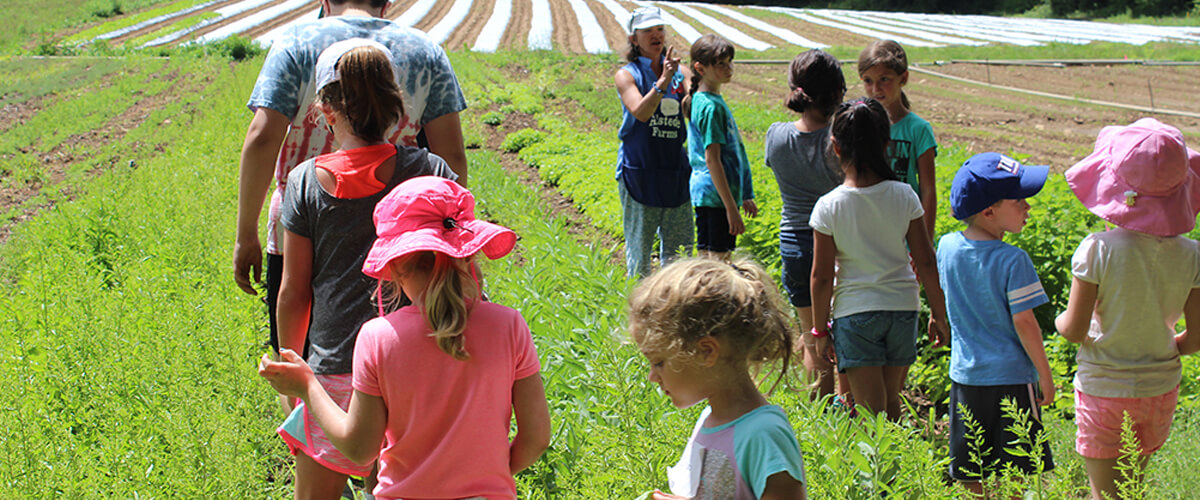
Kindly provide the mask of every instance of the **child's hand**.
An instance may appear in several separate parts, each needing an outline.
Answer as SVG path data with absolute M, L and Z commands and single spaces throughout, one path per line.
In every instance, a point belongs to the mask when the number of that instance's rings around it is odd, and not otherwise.
M 282 395 L 299 398 L 304 396 L 310 383 L 316 381 L 311 369 L 300 356 L 290 349 L 280 349 L 280 355 L 281 361 L 273 361 L 268 353 L 263 355 L 258 368 L 259 375 L 266 379 L 274 389 Z
M 729 227 L 729 234 L 736 236 L 745 232 L 745 226 L 739 211 L 735 205 L 732 210 L 727 208 L 726 211 L 727 219 Z
M 1056 394 L 1056 387 L 1050 377 L 1043 377 L 1039 382 L 1042 397 L 1039 403 L 1042 406 L 1051 406 L 1055 400 Z
M 652 492 L 651 498 L 654 500 L 688 500 L 686 497 L 665 493 L 657 489 Z
M 836 353 L 830 336 L 826 335 L 815 339 L 816 346 L 815 347 L 817 355 L 832 365 L 836 365 Z
M 948 324 L 944 319 L 940 320 L 935 316 L 931 315 L 928 327 L 930 340 L 934 347 L 941 347 L 947 345 L 949 342 L 949 337 L 950 333 L 948 329 Z
M 758 208 L 756 204 L 753 199 L 748 199 L 743 201 L 743 209 L 749 217 L 756 217 L 758 213 Z

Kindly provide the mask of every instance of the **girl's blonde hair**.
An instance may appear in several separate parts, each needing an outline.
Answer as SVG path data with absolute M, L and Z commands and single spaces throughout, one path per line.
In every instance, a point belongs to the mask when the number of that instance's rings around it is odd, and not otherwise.
M 629 300 L 629 324 L 632 337 L 642 350 L 665 353 L 670 358 L 689 358 L 695 355 L 698 341 L 705 336 L 717 337 L 728 348 L 722 359 L 757 367 L 777 361 L 782 365 L 772 390 L 786 374 L 792 351 L 792 335 L 788 311 L 773 281 L 761 267 L 748 259 L 731 263 L 710 259 L 692 258 L 671 264 L 645 279 L 632 293 Z
M 471 259 L 458 259 L 439 252 L 429 251 L 419 251 L 399 257 L 388 263 L 388 271 L 392 279 L 386 282 L 394 303 L 400 296 L 399 284 L 404 276 L 418 270 L 430 273 L 430 280 L 424 292 L 422 315 L 431 331 L 430 336 L 435 338 L 440 349 L 458 360 L 466 360 L 470 357 L 465 348 L 465 340 L 462 334 L 466 326 L 470 310 L 469 304 L 480 296 L 480 288 L 470 272 Z
M 384 135 L 390 127 L 398 122 L 403 113 L 403 99 L 399 88 L 394 79 L 392 62 L 389 55 L 376 48 L 363 46 L 348 50 L 337 62 L 337 70 L 341 76 L 339 80 L 328 84 L 318 92 L 318 99 L 324 105 L 346 117 L 352 128 L 355 136 L 368 141 L 377 142 L 384 140 Z
M 876 40 L 868 45 L 860 54 L 857 61 L 857 70 L 860 76 L 869 69 L 877 65 L 882 65 L 899 75 L 904 74 L 908 69 L 908 64 L 906 52 L 900 44 L 892 40 Z M 910 102 L 902 89 L 901 91 L 901 102 L 906 110 L 911 109 Z

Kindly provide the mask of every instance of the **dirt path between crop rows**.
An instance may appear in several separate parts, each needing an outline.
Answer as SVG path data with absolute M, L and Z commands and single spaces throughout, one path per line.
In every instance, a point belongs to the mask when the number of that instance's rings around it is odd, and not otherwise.
M 239 34 L 241 37 L 252 40 L 292 21 L 312 11 L 312 5 L 305 5 L 293 10 L 285 13 L 255 27 Z M 317 19 L 314 16 L 313 20 Z
M 183 83 L 177 72 L 165 77 L 175 82 L 163 92 L 142 99 L 128 107 L 124 112 L 108 121 L 104 126 L 65 139 L 57 146 L 46 152 L 37 152 L 42 164 L 43 180 L 20 186 L 0 187 L 0 211 L 21 206 L 45 190 L 62 183 L 69 165 L 93 160 L 92 152 L 101 150 L 107 145 L 121 140 L 127 132 L 141 125 L 149 115 L 180 96 L 202 91 L 211 79 L 193 85 Z M 53 202 L 24 206 L 21 214 L 8 221 L 0 223 L 0 245 L 7 241 L 13 227 L 52 206 Z M 115 166 L 120 159 L 112 156 L 87 173 L 94 175 Z M 21 123 L 41 109 L 33 105 L 21 112 L 28 114 Z M 74 198 L 69 188 L 61 188 L 66 199 Z M 129 157 L 143 146 L 136 144 L 131 146 Z M 155 150 L 161 152 L 162 145 L 155 145 Z M 180 114 L 186 114 L 192 111 L 184 111 Z M 131 166 L 137 166 L 132 159 Z
M 562 0 L 551 0 L 550 4 L 553 26 L 553 32 L 552 39 L 555 49 L 565 54 L 578 53 L 586 53 L 586 49 L 583 43 L 582 31 L 574 11 L 569 2 Z
M 414 25 L 415 28 L 424 32 L 428 32 L 441 21 L 450 10 L 454 4 L 454 0 L 439 0 L 419 22 Z
M 495 0 L 475 0 L 463 23 L 457 27 L 443 45 L 449 50 L 470 50 L 490 18 L 495 6 Z
M 510 21 L 501 39 L 499 46 L 504 49 L 521 51 L 522 50 L 527 50 L 528 44 L 528 35 L 531 26 L 532 4 L 531 0 L 513 0 L 511 16 Z

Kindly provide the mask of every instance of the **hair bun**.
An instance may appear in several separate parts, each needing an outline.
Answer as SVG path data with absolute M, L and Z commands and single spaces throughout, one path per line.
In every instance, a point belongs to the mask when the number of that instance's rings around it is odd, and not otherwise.
M 785 106 L 789 109 L 798 113 L 803 113 L 806 108 L 810 106 L 813 102 L 812 98 L 804 91 L 803 87 L 795 86 L 785 99 Z

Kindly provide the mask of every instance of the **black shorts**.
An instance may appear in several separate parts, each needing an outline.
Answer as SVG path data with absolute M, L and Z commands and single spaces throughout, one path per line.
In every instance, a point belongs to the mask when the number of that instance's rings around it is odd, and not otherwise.
M 730 234 L 730 228 L 724 208 L 705 207 L 700 206 L 695 207 L 697 232 L 697 249 L 717 253 L 730 252 L 736 248 L 736 236 Z
M 979 464 L 970 457 L 974 452 L 984 464 L 989 476 L 1001 472 L 1009 462 L 1028 475 L 1052 470 L 1054 466 L 1048 441 L 1042 445 L 1041 455 L 1043 463 L 1041 472 L 1036 469 L 1031 458 L 1012 454 L 1009 450 L 1018 447 L 1029 452 L 1027 443 L 1009 444 L 1018 440 L 1018 435 L 1007 429 L 1013 424 L 1013 420 L 1004 415 L 1000 402 L 1007 398 L 1013 399 L 1021 411 L 1030 413 L 1030 425 L 1029 440 L 1035 442 L 1037 433 L 1044 432 L 1041 420 L 1041 414 L 1035 398 L 1035 385 L 1027 384 L 992 386 L 975 386 L 952 383 L 950 394 L 950 428 L 949 447 L 951 460 L 949 474 L 954 479 L 960 481 L 980 481 Z M 966 421 L 957 409 L 959 404 L 966 406 L 981 431 L 978 435 L 968 435 Z
M 278 298 L 283 272 L 283 256 L 268 253 L 265 268 L 267 286 L 266 301 L 268 308 L 269 334 L 269 343 L 272 349 L 277 352 L 279 348 L 279 344 L 277 328 L 277 314 Z M 306 340 L 303 352 L 299 353 L 301 357 L 307 359 L 310 343 Z

